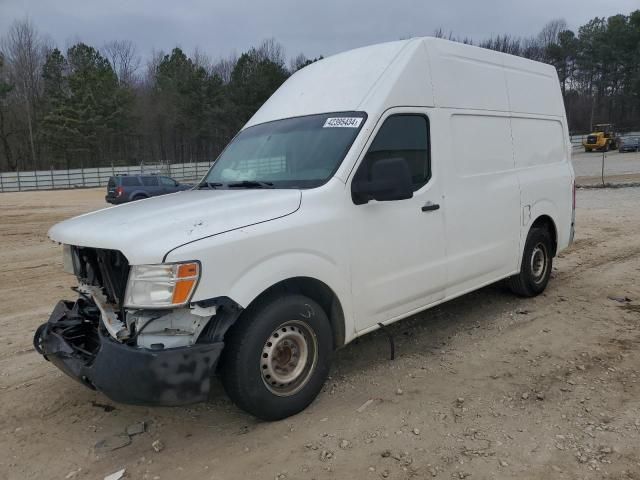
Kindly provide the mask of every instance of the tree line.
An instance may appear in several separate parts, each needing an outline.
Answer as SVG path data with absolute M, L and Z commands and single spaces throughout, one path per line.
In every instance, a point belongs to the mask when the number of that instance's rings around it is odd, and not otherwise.
M 190 56 L 178 47 L 169 52 L 154 52 L 144 64 L 134 44 L 128 41 L 112 41 L 99 48 L 79 42 L 62 51 L 41 34 L 29 20 L 16 20 L 0 41 L 0 171 L 70 168 L 147 163 L 179 163 L 214 159 L 238 130 L 277 88 L 294 72 L 319 59 L 309 59 L 301 54 L 287 62 L 283 47 L 272 38 L 243 53 L 214 61 L 197 48 Z M 588 132 L 594 123 L 615 122 L 622 130 L 640 129 L 640 14 L 639 10 L 630 14 L 593 19 L 573 33 L 562 19 L 549 22 L 538 35 L 532 37 L 496 36 L 480 41 L 479 46 L 549 63 L 557 68 L 571 131 Z M 437 29 L 435 36 L 471 44 L 476 42 Z

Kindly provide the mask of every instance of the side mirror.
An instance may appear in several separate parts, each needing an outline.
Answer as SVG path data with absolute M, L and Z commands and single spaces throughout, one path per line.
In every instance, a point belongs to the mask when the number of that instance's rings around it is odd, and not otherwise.
M 370 166 L 370 174 L 368 179 L 359 179 L 357 174 L 352 184 L 352 197 L 355 204 L 363 204 L 367 203 L 371 200 L 382 201 L 389 201 L 409 199 L 413 197 L 413 190 L 412 179 L 409 167 L 405 159 L 401 158 L 389 158 L 376 161 Z

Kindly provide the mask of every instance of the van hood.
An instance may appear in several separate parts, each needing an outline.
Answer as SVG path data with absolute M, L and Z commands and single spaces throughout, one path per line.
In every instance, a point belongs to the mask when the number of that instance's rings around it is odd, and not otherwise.
M 137 201 L 89 213 L 58 223 L 50 229 L 48 235 L 52 240 L 65 244 L 88 247 L 118 250 L 124 254 L 130 264 L 160 263 L 169 251 L 179 246 L 207 237 L 286 216 L 298 210 L 301 200 L 301 191 L 286 189 L 252 189 L 248 190 L 191 190 Z

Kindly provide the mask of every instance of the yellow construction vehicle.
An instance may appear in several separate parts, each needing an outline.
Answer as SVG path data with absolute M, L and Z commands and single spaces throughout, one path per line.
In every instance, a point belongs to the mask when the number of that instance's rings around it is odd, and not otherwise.
M 609 151 L 611 149 L 616 149 L 618 146 L 617 134 L 615 132 L 615 128 L 613 124 L 596 124 L 594 130 L 594 132 L 590 133 L 583 141 L 585 152 L 590 152 L 593 150 Z

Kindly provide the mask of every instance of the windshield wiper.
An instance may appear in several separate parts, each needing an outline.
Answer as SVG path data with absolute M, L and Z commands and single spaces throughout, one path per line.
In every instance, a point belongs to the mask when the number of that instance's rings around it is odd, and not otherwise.
M 207 188 L 210 189 L 214 189 L 223 185 L 222 183 L 212 182 L 202 182 L 196 187 L 199 189 Z
M 232 188 L 273 188 L 273 183 L 269 182 L 256 181 L 252 180 L 243 180 L 243 181 L 231 183 L 227 184 L 227 187 Z

